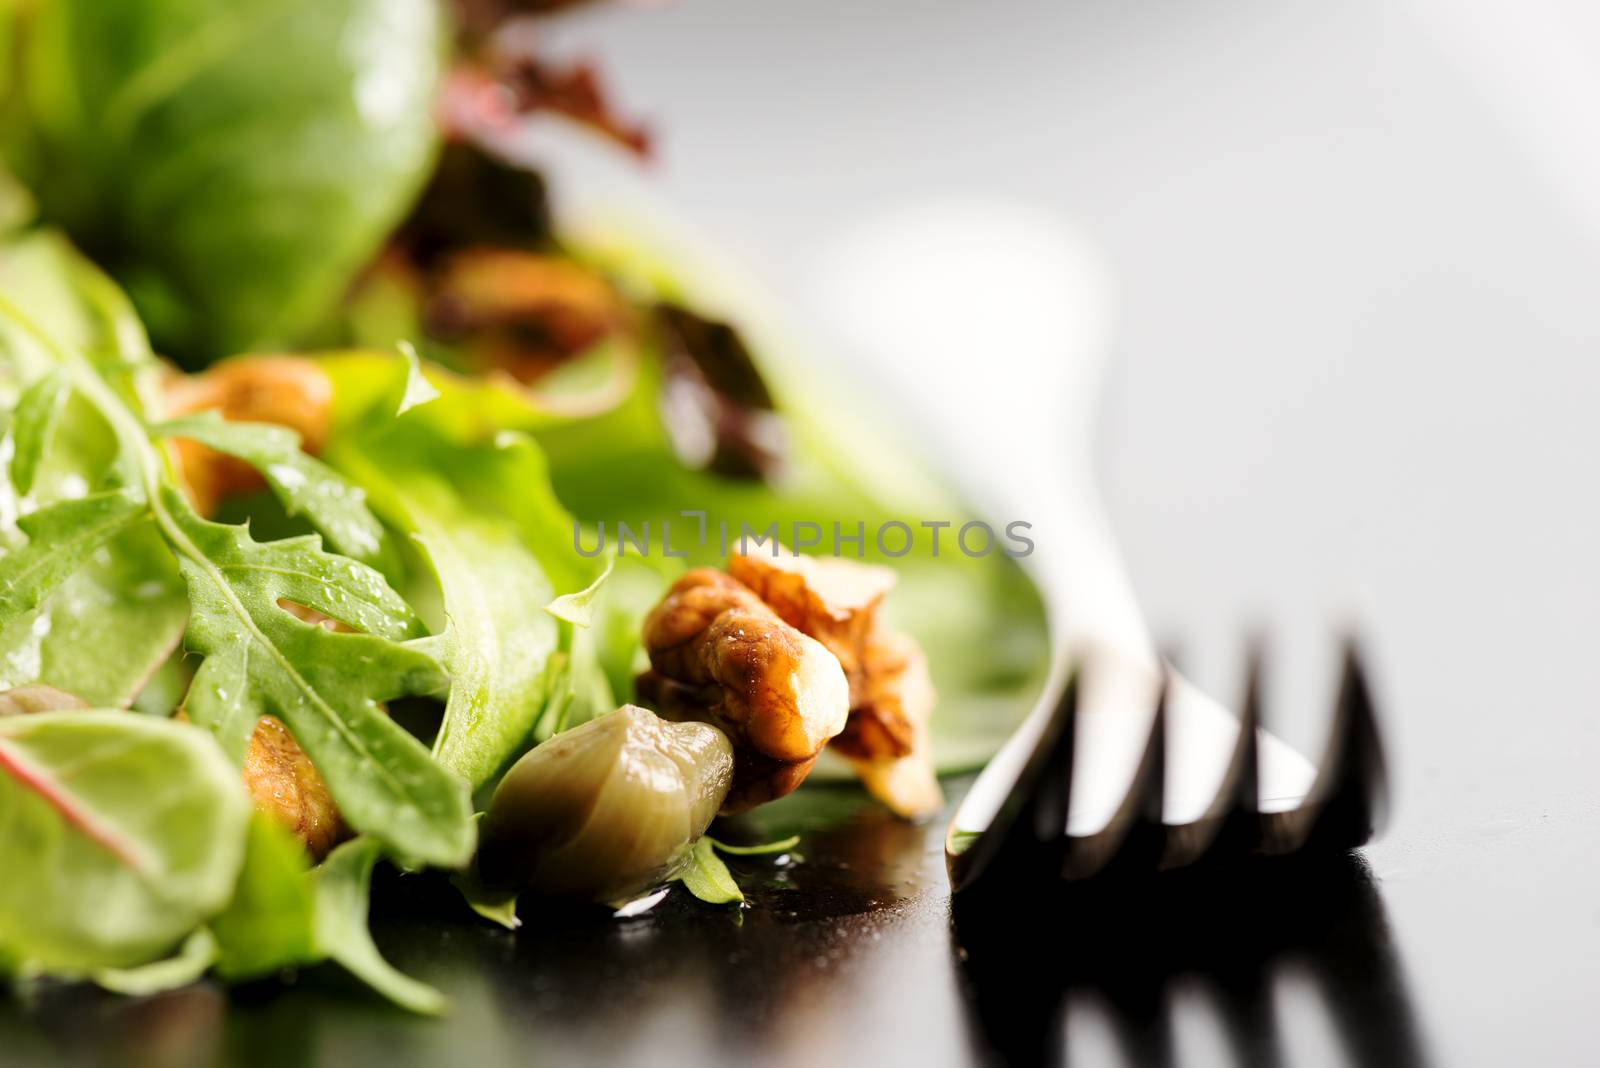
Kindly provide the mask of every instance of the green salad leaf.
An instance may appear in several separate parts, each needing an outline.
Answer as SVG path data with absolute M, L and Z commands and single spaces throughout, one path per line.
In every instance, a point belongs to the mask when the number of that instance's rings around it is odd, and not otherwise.
M 182 723 L 112 711 L 24 714 L 0 719 L 0 811 L 5 817 L 5 878 L 0 880 L 0 947 L 35 967 L 77 973 L 142 964 L 165 953 L 229 900 L 240 867 L 249 806 L 235 769 L 205 732 Z
M 184 588 L 171 553 L 150 519 L 137 520 L 105 544 L 46 598 L 36 612 L 25 614 L 0 632 L 0 689 L 40 681 L 75 694 L 97 707 L 127 707 L 178 646 L 190 610 Z
M 68 374 L 74 394 L 90 405 L 83 418 L 110 428 L 112 448 L 97 493 L 61 501 L 17 523 L 29 540 L 0 559 L 0 622 L 18 618 L 87 562 L 93 550 L 123 526 L 148 521 L 183 577 L 191 607 L 187 646 L 204 657 L 185 705 L 193 721 L 214 730 L 228 753 L 241 760 L 254 724 L 262 715 L 278 715 L 315 763 L 348 821 L 406 860 L 457 867 L 469 859 L 475 838 L 466 782 L 431 759 L 424 747 L 384 714 L 377 703 L 407 694 L 432 692 L 444 686 L 444 674 L 431 656 L 404 643 L 425 633 L 420 622 L 379 573 L 357 561 L 324 552 L 316 536 L 257 543 L 245 529 L 202 520 L 176 488 L 133 403 L 84 351 L 64 345 L 41 329 L 0 290 L 0 335 L 29 357 L 15 363 L 36 377 L 56 368 Z M 355 631 L 341 634 L 299 620 L 289 612 L 295 606 L 313 609 Z
M 752 856 L 782 854 L 792 850 L 801 840 L 797 834 L 788 837 L 770 842 L 751 845 L 734 845 L 714 839 L 708 839 L 717 851 L 724 854 L 738 856 Z
M 213 357 L 292 338 L 316 322 L 406 209 L 433 159 L 436 137 L 432 105 L 443 53 L 440 6 L 432 0 L 145 0 L 139 3 L 56 0 L 34 8 L 21 44 L 26 147 L 21 164 L 46 219 L 62 227 L 128 286 L 152 331 L 169 352 L 195 358 Z
M 744 902 L 745 898 L 727 866 L 716 853 L 714 841 L 708 836 L 703 836 L 692 849 L 689 863 L 679 877 L 685 888 L 697 898 L 711 904 L 727 904 Z
M 438 1014 L 446 1008 L 446 1000 L 436 989 L 402 974 L 381 955 L 371 937 L 367 924 L 370 879 L 380 854 L 375 842 L 359 837 L 336 848 L 316 871 L 316 942 L 320 951 L 395 1003 L 419 1014 Z
M 395 414 L 401 415 L 413 408 L 436 399 L 442 394 L 428 379 L 423 371 L 420 359 L 414 346 L 409 341 L 401 341 L 397 346 L 405 362 L 405 374 L 404 385 Z
M 145 514 L 145 503 L 136 495 L 124 490 L 110 490 L 85 497 L 65 500 L 17 520 L 17 527 L 29 538 L 26 544 L 0 557 L 0 628 L 6 627 L 23 614 L 38 608 L 43 599 L 90 558 L 103 544 Z
M 355 561 L 323 552 L 315 535 L 258 544 L 243 529 L 200 519 L 174 489 L 162 490 L 162 515 L 189 589 L 193 609 L 185 645 L 205 657 L 185 702 L 191 718 L 215 731 L 225 748 L 241 759 L 258 718 L 277 713 L 321 773 L 346 819 L 409 859 L 456 868 L 468 860 L 475 840 L 465 782 L 432 760 L 425 748 L 380 709 L 378 702 L 443 688 L 440 667 L 432 658 L 401 643 L 425 632 L 409 607 L 375 571 Z M 298 619 L 282 608 L 284 602 L 305 606 L 356 629 L 360 633 L 339 633 Z
M 0 628 L 0 688 L 38 680 L 79 695 L 95 706 L 126 706 L 178 644 L 188 615 L 188 603 L 176 565 L 150 519 L 138 519 L 103 544 L 34 609 Z M 57 237 L 45 231 L 0 246 L 0 295 L 28 311 L 37 325 L 59 344 L 84 351 L 125 403 L 138 408 L 137 380 L 154 369 L 141 329 L 122 296 Z M 27 541 L 16 520 L 25 513 L 81 497 L 89 487 L 125 478 L 113 470 L 120 462 L 114 433 L 80 394 L 69 395 L 53 433 L 40 436 L 44 447 L 27 499 L 7 480 L 0 480 L 0 554 L 14 551 Z M 0 317 L 0 396 L 17 397 L 26 382 L 61 377 L 61 369 L 45 344 Z
M 787 853 L 800 842 L 799 835 L 794 835 L 770 842 L 744 846 L 728 844 L 704 834 L 694 845 L 689 862 L 677 878 L 692 895 L 709 904 L 743 903 L 745 897 L 735 878 L 719 854 L 734 856 L 755 856 Z
M 68 381 L 65 373 L 57 369 L 34 381 L 21 395 L 14 410 L 10 429 L 13 449 L 10 468 L 12 484 L 19 494 L 28 494 L 33 487 L 46 446 L 60 418 L 68 396 Z
M 216 945 L 215 964 L 218 974 L 229 979 L 251 979 L 320 959 L 315 944 L 315 897 L 307 856 L 302 846 L 270 818 L 257 812 L 251 819 L 245 849 L 245 857 L 232 900 L 209 924 Z
M 382 464 L 353 449 L 340 449 L 338 462 L 373 493 L 375 503 L 395 527 L 411 533 L 437 577 L 448 619 L 441 657 L 451 676 L 451 690 L 434 749 L 437 758 L 476 786 L 483 784 L 524 746 L 545 706 L 547 662 L 558 644 L 557 621 L 537 610 L 552 598 L 551 584 L 535 557 L 522 546 L 515 527 L 503 517 L 474 514 L 459 498 L 450 483 L 448 466 L 397 462 L 392 450 L 384 450 Z
M 94 983 L 110 991 L 136 997 L 147 996 L 184 987 L 200 979 L 217 960 L 218 950 L 216 939 L 208 928 L 199 928 L 187 937 L 173 956 L 133 967 L 99 969 L 93 973 Z
M 383 544 L 383 528 L 365 505 L 365 492 L 349 483 L 332 469 L 301 451 L 299 435 L 287 427 L 268 424 L 225 421 L 215 412 L 165 422 L 150 428 L 155 436 L 184 438 L 243 460 L 260 472 L 289 515 L 303 514 L 339 553 L 371 564 L 378 561 Z
M 381 853 L 376 842 L 362 837 L 338 846 L 317 869 L 308 868 L 304 850 L 271 820 L 258 814 L 252 821 L 244 866 L 233 901 L 210 925 L 216 943 L 215 966 L 221 977 L 238 980 L 265 976 L 287 968 L 334 960 L 398 1005 L 420 1013 L 440 1012 L 445 1002 L 435 990 L 401 974 L 380 955 L 366 926 L 371 873 Z
M 327 461 L 367 492 L 374 508 L 391 526 L 411 537 L 437 583 L 445 622 L 440 658 L 452 678 L 445 714 L 434 744 L 434 757 L 478 787 L 490 781 L 542 731 L 549 733 L 583 696 L 582 718 L 611 707 L 611 692 L 574 635 L 572 623 L 544 611 L 564 588 L 585 603 L 598 595 L 596 570 L 573 551 L 571 520 L 549 491 L 549 475 L 536 445 L 523 433 L 460 424 L 451 397 L 444 396 L 391 418 L 386 407 L 388 391 L 371 389 L 373 372 L 413 380 L 415 364 L 391 359 L 387 370 L 363 356 L 322 361 L 346 405 L 350 393 L 363 390 L 371 407 L 365 416 L 347 415 L 346 427 L 329 442 Z
M 588 628 L 592 625 L 601 592 L 615 569 L 616 557 L 613 551 L 607 555 L 604 566 L 599 575 L 587 587 L 574 593 L 564 594 L 551 601 L 545 608 L 552 616 L 579 627 Z

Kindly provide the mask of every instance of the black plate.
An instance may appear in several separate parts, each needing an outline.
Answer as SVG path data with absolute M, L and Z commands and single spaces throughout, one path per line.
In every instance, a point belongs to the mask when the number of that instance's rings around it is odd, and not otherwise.
M 853 788 L 823 785 L 718 828 L 725 840 L 755 842 L 800 833 L 799 860 L 785 864 L 764 856 L 729 860 L 751 899 L 745 908 L 706 906 L 678 888 L 648 914 L 620 921 L 603 914 L 526 909 L 524 928 L 513 934 L 475 919 L 442 878 L 388 875 L 376 885 L 375 933 L 395 963 L 451 994 L 453 1011 L 438 1021 L 398 1012 L 329 968 L 227 991 L 211 983 L 143 1000 L 122 999 L 81 986 L 55 987 L 0 1011 L 0 1059 L 8 1063 L 70 1063 L 299 1065 L 536 1064 L 966 1063 L 974 1060 L 1051 1061 L 1062 1055 L 1068 1021 L 1090 1011 L 1134 1063 L 1165 1063 L 1171 1057 L 1171 999 L 1184 989 L 1205 989 L 1228 1042 L 1250 1063 L 1271 1063 L 1279 1040 L 1270 1003 L 1273 975 L 1286 968 L 1311 977 L 1357 1055 L 1391 1053 L 1397 1063 L 1420 1063 L 1421 1055 L 1373 884 L 1359 859 L 1344 856 L 1309 869 L 1282 866 L 1201 884 L 1166 881 L 1140 890 L 1096 891 L 1100 898 L 1035 889 L 951 912 L 942 858 L 942 820 L 915 827 L 892 818 Z

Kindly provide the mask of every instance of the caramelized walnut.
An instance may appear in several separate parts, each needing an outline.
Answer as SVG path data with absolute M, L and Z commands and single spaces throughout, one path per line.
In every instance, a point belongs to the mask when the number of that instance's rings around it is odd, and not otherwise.
M 729 558 L 728 573 L 753 592 L 788 624 L 819 641 L 837 657 L 850 683 L 853 709 L 867 699 L 865 657 L 868 640 L 875 626 L 877 608 L 896 580 L 893 572 L 888 568 L 839 559 L 824 559 L 784 555 L 775 556 L 736 555 Z
M 844 727 L 849 707 L 848 686 L 838 662 L 821 644 L 785 623 L 754 594 L 728 575 L 709 569 L 698 569 L 683 576 L 645 620 L 644 644 L 653 668 L 638 680 L 640 696 L 652 702 L 665 719 L 706 721 L 724 730 L 736 746 L 735 787 L 724 812 L 750 806 L 745 798 L 771 799 L 791 791 L 802 781 L 823 746 Z
M 927 726 L 936 698 L 924 657 L 913 639 L 887 628 L 878 618 L 878 608 L 896 578 L 890 569 L 848 560 L 741 555 L 730 558 L 729 573 L 760 596 L 786 622 L 817 639 L 838 658 L 850 682 L 851 712 L 845 729 L 830 743 L 833 750 L 850 760 L 867 789 L 902 817 L 924 816 L 940 808 L 942 798 L 933 764 Z
M 853 708 L 845 731 L 833 742 L 834 749 L 849 760 L 868 791 L 901 817 L 916 818 L 932 814 L 944 804 L 932 757 L 929 722 L 936 698 L 925 657 L 913 639 L 880 625 L 869 640 L 865 657 L 866 699 Z
M 255 809 L 274 819 L 296 836 L 315 859 L 321 860 L 333 846 L 348 836 L 348 831 L 327 787 L 310 760 L 281 721 L 273 717 L 262 717 L 251 737 L 243 768 L 243 778 Z
M 280 720 L 268 715 L 259 719 L 249 741 L 243 767 L 242 778 L 254 808 L 277 822 L 302 842 L 314 859 L 320 861 L 334 846 L 350 835 L 327 787 L 307 755 Z M 187 713 L 180 708 L 173 718 L 187 722 Z

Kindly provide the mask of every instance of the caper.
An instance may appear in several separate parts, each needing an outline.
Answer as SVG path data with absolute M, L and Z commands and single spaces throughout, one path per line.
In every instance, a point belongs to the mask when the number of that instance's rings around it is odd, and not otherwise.
M 669 723 L 641 707 L 628 705 L 556 736 L 527 753 L 507 773 L 495 791 L 483 823 L 477 873 L 486 886 L 601 901 L 621 901 L 671 877 L 688 861 L 691 848 L 704 832 L 729 791 L 733 762 L 732 746 L 720 730 L 699 722 Z

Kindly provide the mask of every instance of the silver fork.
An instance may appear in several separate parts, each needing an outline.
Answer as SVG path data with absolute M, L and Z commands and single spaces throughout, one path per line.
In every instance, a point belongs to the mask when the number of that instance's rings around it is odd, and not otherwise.
M 1091 429 L 1110 336 L 1110 288 L 1094 257 L 1052 216 L 1007 203 L 959 198 L 907 204 L 838 240 L 817 271 L 820 318 L 847 350 L 877 360 L 884 383 L 928 419 L 929 441 L 953 427 L 973 428 L 944 459 L 988 517 L 1031 521 L 1038 551 L 1024 561 L 1044 596 L 1054 649 L 1049 677 L 1037 704 L 959 804 L 945 841 L 952 888 L 959 894 L 997 872 L 1034 871 L 1069 880 L 1184 867 L 1234 856 L 1348 849 L 1364 842 L 1382 822 L 1387 794 L 1384 765 L 1363 665 L 1354 643 L 1348 643 L 1329 743 L 1318 767 L 1260 726 L 1262 657 L 1254 653 L 1239 713 L 1229 712 L 1156 656 L 1092 477 Z

